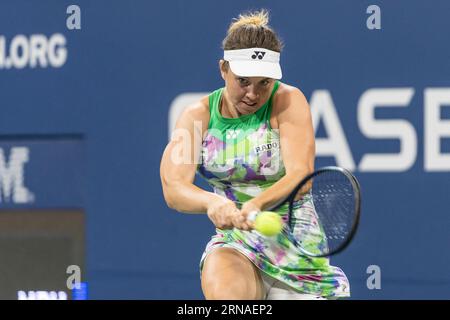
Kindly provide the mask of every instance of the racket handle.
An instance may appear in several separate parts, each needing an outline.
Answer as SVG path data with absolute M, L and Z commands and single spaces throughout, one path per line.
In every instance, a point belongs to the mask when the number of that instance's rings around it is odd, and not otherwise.
M 253 222 L 255 221 L 256 217 L 259 213 L 260 212 L 255 210 L 253 211 L 252 211 L 248 214 L 247 219 L 248 221 Z

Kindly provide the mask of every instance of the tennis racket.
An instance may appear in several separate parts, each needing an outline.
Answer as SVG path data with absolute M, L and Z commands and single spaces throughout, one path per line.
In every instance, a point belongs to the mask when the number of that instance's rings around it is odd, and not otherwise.
M 344 168 L 331 166 L 321 168 L 304 178 L 293 190 L 287 198 L 283 199 L 278 203 L 265 210 L 274 211 L 288 205 L 288 217 L 284 221 L 283 232 L 299 250 L 303 254 L 314 257 L 325 257 L 339 253 L 347 247 L 355 235 L 359 222 L 361 202 L 360 187 L 359 183 L 352 173 Z M 253 212 L 249 215 L 249 219 L 254 221 L 258 212 Z M 302 210 L 306 210 L 306 217 L 301 214 Z

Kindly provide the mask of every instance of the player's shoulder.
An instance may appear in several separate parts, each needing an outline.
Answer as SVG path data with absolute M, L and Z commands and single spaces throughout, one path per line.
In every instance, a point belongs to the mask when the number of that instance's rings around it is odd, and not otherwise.
M 297 98 L 295 99 L 301 98 L 305 98 L 304 93 L 297 87 L 284 83 L 280 82 L 277 90 L 274 97 L 274 101 L 285 101 L 293 99 L 291 98 Z
M 297 87 L 284 83 L 280 82 L 277 90 L 273 98 L 273 112 L 276 113 L 280 112 L 283 110 L 299 103 L 302 104 L 306 102 L 306 98 L 303 92 Z
M 186 106 L 183 111 L 178 118 L 176 123 L 175 128 L 182 128 L 186 129 L 191 130 L 201 124 L 202 131 L 207 130 L 204 128 L 208 128 L 210 118 L 208 101 L 208 97 L 206 96 Z
M 208 96 L 204 96 L 199 100 L 187 106 L 184 110 L 182 114 L 182 118 L 183 117 L 190 120 L 197 121 L 202 121 L 210 118 L 209 101 Z

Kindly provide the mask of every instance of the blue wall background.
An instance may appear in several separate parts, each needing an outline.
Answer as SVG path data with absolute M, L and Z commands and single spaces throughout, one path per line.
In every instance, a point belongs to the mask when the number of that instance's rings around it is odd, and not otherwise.
M 406 172 L 355 172 L 363 188 L 363 205 L 361 225 L 356 238 L 348 250 L 332 259 L 332 263 L 341 267 L 350 278 L 353 299 L 450 299 L 450 229 L 449 200 L 450 175 L 449 171 L 429 172 L 424 171 L 423 91 L 429 87 L 450 87 L 450 45 L 448 41 L 450 2 L 446 1 L 239 1 L 220 2 L 203 0 L 189 1 L 43 1 L 39 2 L 6 0 L 0 3 L 0 34 L 8 41 L 18 35 L 51 34 L 60 33 L 66 37 L 67 60 L 61 68 L 46 68 L 0 69 L 0 138 L 10 143 L 14 136 L 56 138 L 62 135 L 75 135 L 83 140 L 83 162 L 77 167 L 84 178 L 75 181 L 83 184 L 79 199 L 86 212 L 86 237 L 87 263 L 83 278 L 89 283 L 90 299 L 202 299 L 198 262 L 214 228 L 205 215 L 184 215 L 168 209 L 163 200 L 159 176 L 160 157 L 167 141 L 169 106 L 176 96 L 186 92 L 209 92 L 223 85 L 216 65 L 222 54 L 220 46 L 231 18 L 248 9 L 268 8 L 271 13 L 271 22 L 286 44 L 282 59 L 285 82 L 299 87 L 309 99 L 315 90 L 326 88 L 331 94 L 357 165 L 364 154 L 399 152 L 398 140 L 377 140 L 364 137 L 357 125 L 357 105 L 360 97 L 367 89 L 413 87 L 415 92 L 408 108 L 379 111 L 376 117 L 408 120 L 416 129 L 418 140 L 417 160 Z M 382 30 L 367 30 L 367 7 L 372 3 L 381 7 Z M 81 30 L 68 30 L 66 7 L 76 3 L 81 9 Z M 381 269 L 381 290 L 368 290 L 366 268 L 377 264 Z M 32 191 L 36 196 L 48 189 L 64 187 L 44 182 Z M 316 166 L 333 163 L 333 159 L 317 158 Z M 442 139 L 442 152 L 450 152 L 449 140 Z M 440 117 L 450 119 L 450 113 L 444 110 Z M 32 177 L 38 173 L 30 169 L 26 176 Z M 33 206 L 52 206 L 36 202 Z

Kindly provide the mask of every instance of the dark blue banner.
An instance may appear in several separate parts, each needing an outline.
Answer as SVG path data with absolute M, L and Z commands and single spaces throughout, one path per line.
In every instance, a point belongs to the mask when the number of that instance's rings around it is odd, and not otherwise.
M 84 142 L 82 137 L 67 138 L 49 137 L 34 137 L 34 140 L 29 140 L 33 137 L 0 137 L 0 209 L 39 208 L 83 208 L 85 204 L 86 188 L 86 163 Z

